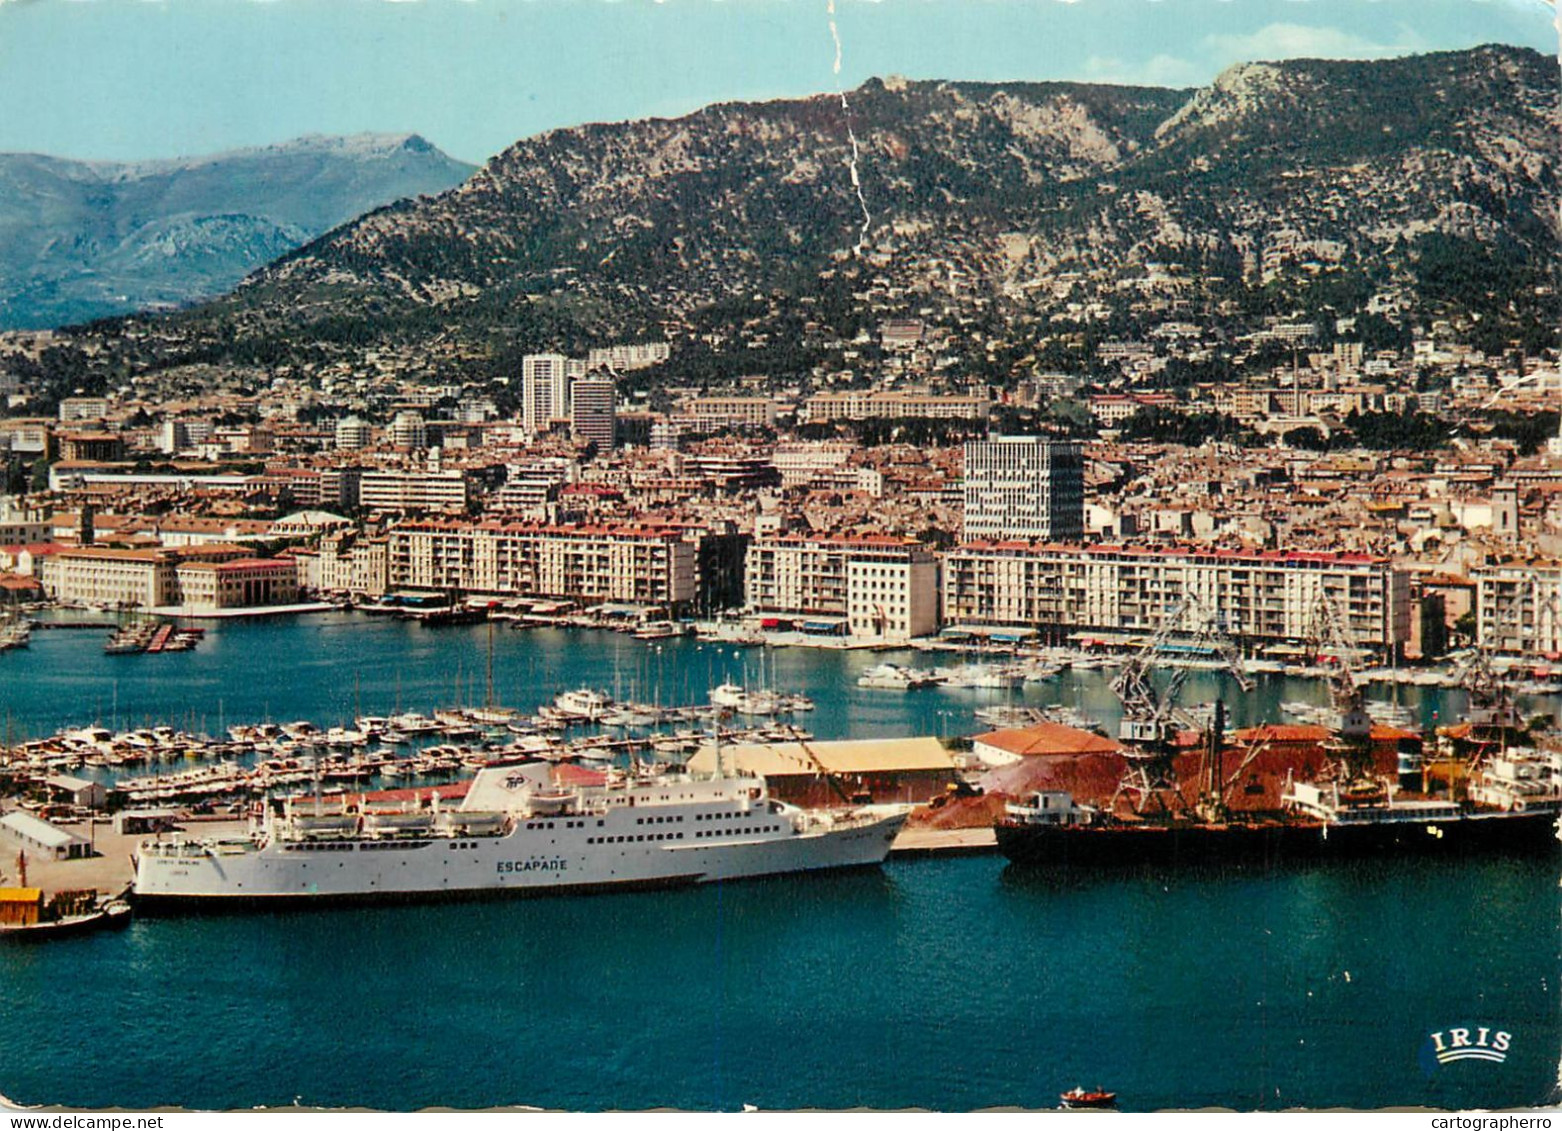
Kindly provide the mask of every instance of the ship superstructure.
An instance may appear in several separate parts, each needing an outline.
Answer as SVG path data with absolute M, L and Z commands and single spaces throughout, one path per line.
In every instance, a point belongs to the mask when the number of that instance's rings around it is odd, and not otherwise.
M 225 838 L 176 837 L 142 842 L 136 859 L 135 896 L 144 904 L 244 902 L 265 904 L 412 899 L 665 886 L 882 863 L 906 815 L 857 810 L 828 813 L 801 810 L 771 798 L 763 779 L 748 776 L 610 773 L 590 785 L 558 780 L 550 763 L 538 762 L 479 770 L 459 808 L 443 808 L 434 797 L 427 808 L 325 812 L 298 800 L 267 806 L 248 836 Z

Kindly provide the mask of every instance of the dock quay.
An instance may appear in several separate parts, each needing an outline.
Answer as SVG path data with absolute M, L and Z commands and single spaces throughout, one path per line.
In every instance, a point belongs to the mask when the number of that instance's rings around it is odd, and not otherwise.
M 966 855 L 983 855 L 997 852 L 996 835 L 992 827 L 944 829 L 908 825 L 902 828 L 890 850 L 890 856 L 901 858 Z
M 134 879 L 130 853 L 148 834 L 122 834 L 115 831 L 112 821 L 103 817 L 90 822 L 58 822 L 60 828 L 92 841 L 96 855 L 68 860 L 55 860 L 29 854 L 26 861 L 26 883 L 49 894 L 60 891 L 94 890 L 105 896 L 123 894 Z M 992 828 L 938 829 L 910 826 L 902 829 L 890 851 L 893 858 L 904 859 L 990 854 L 998 851 Z M 236 837 L 245 835 L 249 827 L 245 820 L 181 817 L 177 823 L 189 836 Z M 18 850 L 8 843 L 0 854 L 0 886 L 19 884 Z

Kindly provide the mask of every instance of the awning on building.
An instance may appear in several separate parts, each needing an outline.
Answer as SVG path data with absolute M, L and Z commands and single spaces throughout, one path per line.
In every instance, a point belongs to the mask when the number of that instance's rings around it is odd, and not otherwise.
M 597 614 L 605 616 L 630 616 L 637 615 L 642 610 L 637 606 L 605 603 L 596 607 Z

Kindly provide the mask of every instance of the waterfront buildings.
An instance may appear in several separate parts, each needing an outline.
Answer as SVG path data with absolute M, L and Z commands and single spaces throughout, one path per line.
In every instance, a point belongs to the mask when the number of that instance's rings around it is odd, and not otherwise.
M 167 551 L 102 548 L 84 548 L 57 552 L 44 563 L 42 581 L 46 592 L 56 600 L 106 607 L 155 607 L 173 604 L 177 556 Z
M 106 607 L 159 608 L 179 607 L 193 613 L 238 607 L 293 603 L 298 595 L 298 569 L 292 558 L 258 559 L 247 546 L 204 544 L 181 548 L 127 549 L 94 546 L 60 550 L 45 560 L 42 581 L 49 596 L 62 602 Z
M 874 803 L 919 803 L 944 794 L 959 778 L 952 756 L 937 737 L 798 742 L 773 742 L 702 747 L 688 761 L 692 773 L 721 772 L 762 775 L 773 795 L 792 804 L 822 808 L 840 804 L 837 789 L 846 788 L 852 795 L 869 795 Z
M 240 558 L 223 562 L 204 561 L 182 562 L 175 569 L 178 600 L 174 602 L 195 615 L 233 608 L 293 604 L 298 597 L 298 568 L 292 558 L 276 559 Z
M 747 608 L 762 616 L 802 618 L 804 630 L 901 641 L 938 631 L 938 562 L 931 551 L 918 543 L 894 537 L 835 537 L 785 534 L 756 540 L 748 548 L 745 566 Z
M 964 451 L 964 537 L 968 539 L 1028 539 L 1072 542 L 1082 539 L 1084 531 L 1084 488 L 1082 447 L 1077 442 L 1057 441 L 1031 436 L 1006 436 L 966 443 Z
M 1536 561 L 1527 563 L 1509 563 L 1484 566 L 1471 571 L 1477 585 L 1478 641 L 1482 646 L 1496 652 L 1555 658 L 1562 654 L 1562 561 Z
M 399 523 L 388 533 L 389 583 L 393 587 L 511 596 L 530 596 L 602 602 L 617 602 L 682 609 L 697 597 L 696 543 L 678 529 L 652 526 L 549 525 L 528 523 L 433 521 Z
M 1342 553 L 1270 552 L 1115 546 L 1060 546 L 1021 542 L 970 542 L 943 555 L 943 618 L 950 626 L 1040 630 L 1050 635 L 1156 631 L 1186 598 L 1218 616 L 1231 636 L 1254 644 L 1295 644 L 1315 633 L 1320 600 L 1330 600 L 1346 634 L 1355 645 L 1387 656 L 1410 638 L 1409 574 L 1381 556 Z
M 346 594 L 356 597 L 378 598 L 389 590 L 389 566 L 388 539 L 383 536 L 369 536 L 346 530 L 335 530 L 324 534 L 314 548 L 293 551 L 294 560 L 298 563 L 298 577 L 300 586 L 318 593 Z

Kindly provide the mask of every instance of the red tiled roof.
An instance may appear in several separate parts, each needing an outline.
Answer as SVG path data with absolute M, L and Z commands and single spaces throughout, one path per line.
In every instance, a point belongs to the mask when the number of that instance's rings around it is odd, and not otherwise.
M 972 743 L 981 743 L 1015 755 L 1026 756 L 1045 756 L 1114 753 L 1121 748 L 1116 741 L 1089 731 L 1049 721 L 1045 721 L 1025 728 L 1000 730 L 975 736 Z

